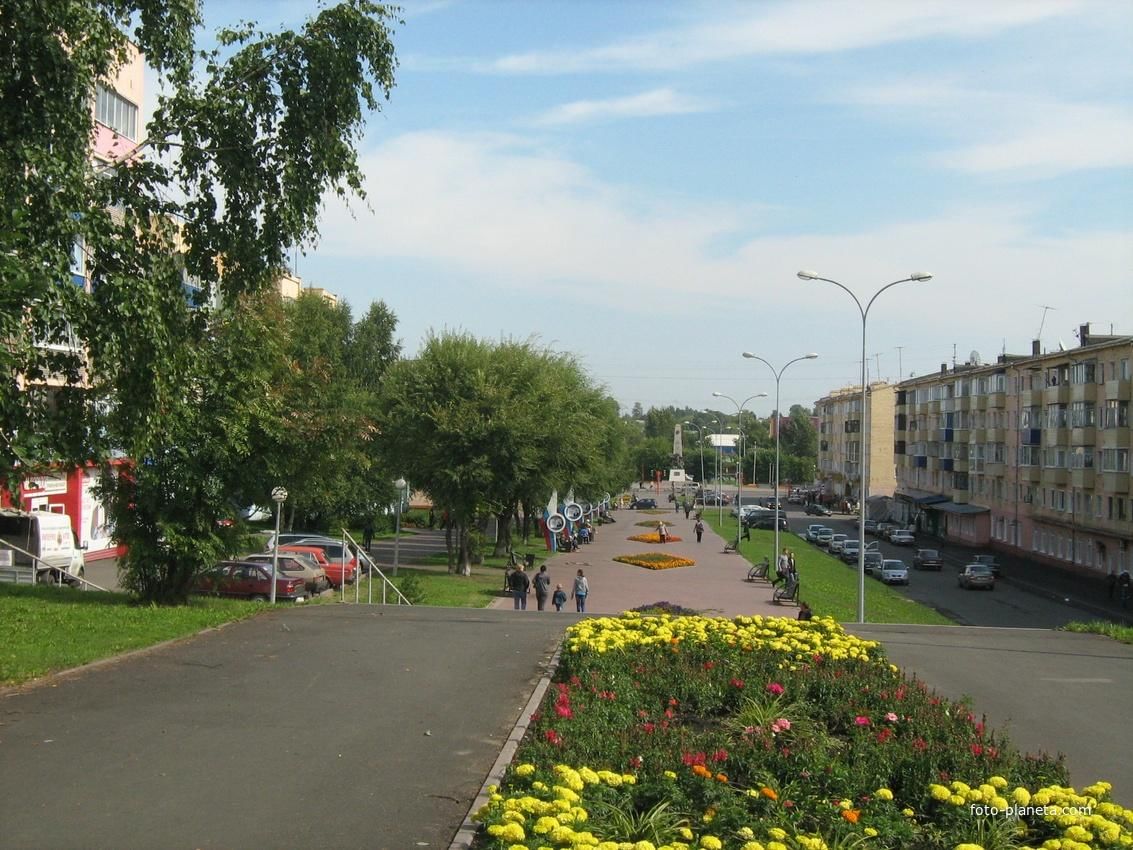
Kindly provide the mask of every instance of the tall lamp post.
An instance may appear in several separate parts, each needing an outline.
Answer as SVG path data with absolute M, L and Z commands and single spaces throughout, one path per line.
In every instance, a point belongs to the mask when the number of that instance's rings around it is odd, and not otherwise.
M 743 513 L 741 496 L 742 490 L 742 454 L 738 463 L 736 476 L 737 486 L 736 504 L 737 516 L 736 551 L 738 552 Z M 750 396 L 741 403 L 737 403 L 733 398 L 725 394 L 713 391 L 712 396 L 720 398 L 725 398 L 737 406 L 737 416 L 739 423 L 738 430 L 742 440 L 742 416 L 743 408 L 748 402 L 757 398 L 766 398 L 768 394 L 764 392 Z
M 398 574 L 399 562 L 399 549 L 400 523 L 403 501 L 408 484 L 404 478 L 400 477 L 394 483 L 397 493 L 397 503 L 395 525 L 395 544 L 393 570 L 393 574 L 396 578 Z
M 278 571 L 278 557 L 280 526 L 282 506 L 288 497 L 288 492 L 284 487 L 278 486 L 271 491 L 271 498 L 276 503 L 275 534 L 273 541 L 270 600 L 271 604 L 276 604 L 276 579 Z
M 867 396 L 866 371 L 866 321 L 870 308 L 881 293 L 892 287 L 905 282 L 924 282 L 932 279 L 933 274 L 925 272 L 915 272 L 906 277 L 885 285 L 874 294 L 864 308 L 856 295 L 844 285 L 835 280 L 821 276 L 816 271 L 802 270 L 796 274 L 800 279 L 806 281 L 824 281 L 835 285 L 848 293 L 853 299 L 859 310 L 862 321 L 861 369 L 861 449 L 859 503 L 859 542 L 858 623 L 865 623 L 865 521 L 868 490 L 868 462 L 866 418 Z
M 690 421 L 685 421 L 683 424 L 697 429 L 698 433 L 698 440 L 700 443 L 700 466 L 701 470 L 700 487 L 703 489 L 705 485 L 704 472 L 703 445 L 703 433 L 700 425 L 697 424 Z
M 774 558 L 777 559 L 780 551 L 780 518 L 782 514 L 780 502 L 780 436 L 781 430 L 780 383 L 783 372 L 792 364 L 804 360 L 816 359 L 818 354 L 812 352 L 789 361 L 777 371 L 767 360 L 750 352 L 743 352 L 743 357 L 759 361 L 768 366 L 775 377 L 776 386 L 775 403 L 775 415 L 777 419 L 775 426 L 775 447 L 774 490 L 775 512 L 774 523 L 775 531 Z

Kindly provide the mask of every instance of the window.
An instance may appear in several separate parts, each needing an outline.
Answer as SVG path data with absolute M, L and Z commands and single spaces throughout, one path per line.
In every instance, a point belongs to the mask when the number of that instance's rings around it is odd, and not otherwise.
M 1107 429 L 1128 427 L 1129 423 L 1129 402 L 1118 400 L 1106 400 L 1102 409 L 1102 427 Z
M 1062 364 L 1058 366 L 1047 368 L 1045 375 L 1045 383 L 1046 387 L 1054 387 L 1067 384 L 1069 380 L 1069 364 Z
M 988 444 L 985 448 L 986 458 L 988 462 L 999 463 L 1005 463 L 1006 448 L 1004 443 L 997 442 Z
M 1040 454 L 1041 450 L 1039 446 L 1019 446 L 1019 466 L 1040 466 Z
M 1067 427 L 1067 406 L 1064 404 L 1049 404 L 1046 408 L 1046 428 L 1063 428 Z
M 1050 490 L 1050 507 L 1054 510 L 1064 512 L 1068 510 L 1068 504 L 1066 491 L 1062 490 Z
M 958 472 L 953 474 L 953 489 L 957 490 L 966 491 L 969 489 L 969 477 L 967 472 Z
M 1130 365 L 1130 360 L 1127 358 L 1123 358 L 1119 363 L 1119 380 L 1129 380 L 1131 376 Z
M 1082 384 L 1095 383 L 1096 379 L 1096 361 L 1092 360 L 1072 364 L 1070 371 L 1070 382 L 1073 384 Z
M 1129 449 L 1125 448 L 1106 448 L 1102 450 L 1102 468 L 1103 472 L 1125 472 L 1129 471 L 1128 458 Z
M 1042 426 L 1042 407 L 1034 405 L 1022 409 L 1020 413 L 1020 428 L 1038 428 Z
M 137 140 L 137 123 L 138 107 L 118 94 L 118 93 L 99 84 L 96 88 L 96 104 L 95 117 L 98 122 L 103 124 L 118 134 L 132 140 Z
M 1093 469 L 1094 465 L 1094 448 L 1089 446 L 1077 446 L 1072 449 L 1070 456 L 1070 469 Z
M 1059 469 L 1066 468 L 1068 464 L 1068 450 L 1064 447 L 1055 447 L 1047 447 L 1043 452 L 1043 467 Z
M 1096 409 L 1094 403 L 1082 401 L 1084 402 L 1076 402 L 1071 406 L 1070 415 L 1071 427 L 1077 428 L 1094 427 L 1096 423 Z

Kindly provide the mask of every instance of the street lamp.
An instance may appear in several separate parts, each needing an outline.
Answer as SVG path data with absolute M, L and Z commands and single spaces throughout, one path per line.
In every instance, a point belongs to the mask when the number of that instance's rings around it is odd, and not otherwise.
M 700 425 L 697 424 L 690 421 L 685 421 L 683 424 L 697 429 L 698 433 L 698 440 L 700 444 L 700 448 L 699 452 L 700 456 L 700 466 L 701 470 L 700 485 L 701 489 L 705 487 L 704 472 L 703 449 L 703 433 Z
M 848 293 L 853 299 L 859 310 L 862 320 L 861 375 L 861 424 L 860 428 L 861 440 L 860 482 L 859 491 L 859 552 L 858 623 L 865 623 L 865 520 L 868 489 L 868 462 L 866 418 L 867 393 L 866 378 L 866 321 L 870 307 L 881 293 L 894 286 L 906 282 L 925 282 L 932 279 L 933 274 L 925 272 L 914 272 L 907 277 L 892 282 L 884 286 L 872 296 L 864 309 L 856 295 L 849 289 L 837 281 L 821 276 L 816 272 L 808 270 L 801 270 L 796 274 L 802 281 L 822 281 L 834 284 Z
M 278 554 L 281 516 L 283 503 L 288 499 L 288 492 L 284 487 L 278 486 L 271 491 L 271 498 L 276 503 L 275 534 L 273 541 L 273 549 L 271 578 L 270 601 L 273 606 L 276 602 L 276 578 L 278 571 Z
M 736 476 L 737 484 L 737 494 L 736 499 L 737 519 L 736 550 L 738 553 L 740 538 L 740 528 L 742 524 L 742 502 L 741 498 L 742 490 L 742 454 L 739 459 Z M 711 394 L 715 397 L 727 399 L 737 406 L 738 429 L 742 440 L 742 415 L 743 407 L 750 401 L 757 398 L 766 398 L 768 394 L 764 392 L 750 396 L 741 403 L 737 403 L 733 398 L 725 394 L 715 391 Z
M 398 574 L 399 562 L 399 552 L 400 520 L 404 495 L 408 485 L 404 478 L 400 477 L 394 483 L 397 493 L 397 502 L 395 526 L 395 544 L 393 570 L 393 574 L 396 578 Z
M 774 558 L 778 558 L 780 550 L 780 518 L 782 514 L 780 504 L 780 442 L 781 424 L 780 395 L 780 383 L 782 375 L 786 368 L 795 362 L 817 358 L 818 354 L 812 352 L 789 361 L 777 371 L 767 360 L 750 352 L 743 352 L 743 357 L 762 362 L 770 368 L 775 377 L 776 385 L 775 408 L 775 415 L 777 419 L 775 425 L 775 449 L 774 490 L 775 510 L 774 525 L 775 531 Z

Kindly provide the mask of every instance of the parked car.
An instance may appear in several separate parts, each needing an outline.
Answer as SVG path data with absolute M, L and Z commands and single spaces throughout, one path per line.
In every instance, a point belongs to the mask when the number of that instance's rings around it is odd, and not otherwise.
M 812 502 L 806 505 L 804 509 L 805 514 L 815 516 L 831 516 L 833 511 L 821 504 Z
M 786 517 L 773 511 L 764 511 L 760 512 L 753 512 L 745 515 L 742 521 L 745 527 L 756 529 L 769 529 L 773 530 L 777 523 L 780 531 L 790 531 L 789 525 Z
M 883 539 L 888 539 L 890 533 L 896 528 L 895 524 L 888 522 L 879 522 L 876 527 L 875 535 Z
M 278 557 L 277 576 L 281 573 L 302 578 L 309 594 L 318 594 L 326 590 L 331 585 L 324 569 L 320 567 L 307 555 L 295 552 L 282 554 Z M 265 566 L 270 571 L 273 558 L 272 553 L 261 553 L 245 557 L 241 561 L 254 563 Z
M 312 543 L 281 546 L 279 551 L 291 553 L 296 552 L 309 555 L 325 572 L 331 586 L 337 589 L 342 587 L 344 583 L 350 584 L 356 580 L 357 573 L 356 562 L 353 558 L 344 565 L 341 557 L 337 558 L 328 557 L 326 550 Z
M 985 564 L 976 563 L 966 565 L 958 576 L 958 583 L 960 587 L 968 589 L 983 587 L 994 591 L 995 577 L 991 567 Z
M 864 533 L 877 535 L 878 521 L 870 519 L 866 519 L 864 522 Z
M 883 556 L 879 551 L 873 550 L 867 550 L 864 557 L 864 570 L 866 574 L 880 577 L 883 560 Z
M 1000 569 L 995 555 L 987 554 L 978 554 L 973 557 L 973 563 L 977 563 L 986 565 L 990 567 L 994 576 L 998 578 L 1000 574 Z
M 895 529 L 889 533 L 888 541 L 894 545 L 909 546 L 915 545 L 915 537 L 912 531 L 905 529 Z
M 808 542 L 816 542 L 819 531 L 828 530 L 833 531 L 822 524 L 818 523 L 808 525 L 805 535 Z
M 833 529 L 825 528 L 820 531 L 816 537 L 815 542 L 820 548 L 828 548 L 834 536 Z
M 828 547 L 831 554 L 838 554 L 841 552 L 844 542 L 848 539 L 848 535 L 841 533 L 835 533 L 831 538 Z
M 199 576 L 194 583 L 193 592 L 203 594 L 252 599 L 258 601 L 268 601 L 271 596 L 271 582 L 270 567 L 265 568 L 262 564 L 246 561 L 225 561 Z M 296 574 L 276 574 L 276 600 L 302 602 L 308 597 L 304 579 Z
M 896 559 L 884 559 L 880 569 L 880 577 L 882 582 L 886 584 L 903 584 L 907 585 L 909 582 L 908 569 L 903 561 Z
M 750 515 L 762 513 L 770 513 L 766 508 L 757 503 L 745 502 L 746 503 L 734 505 L 730 510 L 731 516 L 736 517 L 737 516 L 746 517 Z
M 796 490 L 791 492 L 787 499 L 788 504 L 804 504 L 805 499 L 802 493 Z
M 850 564 L 857 562 L 859 558 L 860 542 L 857 538 L 848 538 L 843 542 L 841 550 L 839 554 L 841 558 L 845 563 Z
M 293 545 L 308 547 L 316 547 L 322 550 L 327 560 L 340 565 L 345 560 L 347 568 L 358 569 L 358 562 L 356 552 L 348 543 L 344 549 L 342 540 L 334 538 L 319 536 L 312 536 L 295 542 Z
M 918 549 L 915 553 L 912 561 L 914 569 L 931 570 L 941 571 L 943 565 L 943 560 L 938 550 L 934 549 Z
M 657 504 L 655 498 L 636 498 L 630 505 L 630 509 L 657 509 Z

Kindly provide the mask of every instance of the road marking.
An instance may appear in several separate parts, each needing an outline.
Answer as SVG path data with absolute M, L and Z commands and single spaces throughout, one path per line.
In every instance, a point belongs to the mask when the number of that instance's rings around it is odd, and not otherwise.
M 1099 683 L 1111 683 L 1114 681 L 1109 678 L 1043 678 L 1039 681 L 1050 682 L 1072 684 Z

